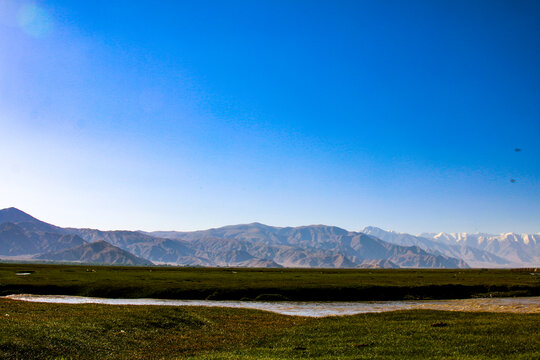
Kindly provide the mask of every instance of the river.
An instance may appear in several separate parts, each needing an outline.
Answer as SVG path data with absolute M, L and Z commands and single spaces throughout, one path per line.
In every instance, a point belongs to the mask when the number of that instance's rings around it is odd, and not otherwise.
M 116 299 L 53 295 L 11 295 L 3 297 L 13 300 L 48 303 L 79 304 L 136 305 L 175 306 L 197 306 L 257 309 L 287 315 L 315 317 L 353 315 L 363 313 L 372 313 L 401 310 L 415 310 L 422 309 L 452 311 L 495 312 L 530 313 L 540 313 L 540 297 L 498 298 L 488 298 L 445 300 L 382 301 L 360 302 L 280 302 L 236 301 L 188 300 L 136 299 Z

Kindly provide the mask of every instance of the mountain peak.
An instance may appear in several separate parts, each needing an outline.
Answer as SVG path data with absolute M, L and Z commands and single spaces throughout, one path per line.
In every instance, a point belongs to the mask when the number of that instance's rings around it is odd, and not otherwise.
M 387 231 L 385 230 L 384 230 L 378 227 L 372 226 L 365 226 L 367 227 L 363 227 L 365 228 L 361 230 L 361 232 L 374 231 Z
M 14 207 L 9 207 L 7 208 L 1 209 L 0 212 L 13 213 L 26 214 L 24 215 L 31 216 L 24 212 Z
M 251 222 L 253 223 L 245 224 L 246 226 L 250 226 L 260 228 L 265 228 L 269 227 L 268 225 L 258 222 Z
M 0 210 L 0 223 L 9 222 L 15 223 L 24 222 L 29 222 L 40 221 L 28 214 L 14 207 L 10 207 Z
M 372 226 L 368 226 L 363 229 L 359 232 L 371 235 L 372 235 L 377 237 L 388 234 L 396 234 L 398 235 L 402 233 L 390 230 L 385 230 L 378 227 Z

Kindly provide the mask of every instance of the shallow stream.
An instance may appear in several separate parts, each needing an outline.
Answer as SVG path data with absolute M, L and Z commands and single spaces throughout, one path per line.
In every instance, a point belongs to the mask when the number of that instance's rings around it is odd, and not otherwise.
M 422 309 L 452 311 L 497 312 L 528 313 L 540 313 L 540 297 L 500 298 L 489 298 L 446 300 L 383 301 L 361 302 L 280 302 L 236 301 L 190 300 L 131 299 L 113 299 L 71 296 L 53 295 L 10 295 L 3 298 L 22 301 L 52 303 L 79 304 L 85 304 L 89 303 L 115 305 L 145 305 L 168 306 L 195 306 L 241 308 L 255 309 L 268 311 L 286 315 L 316 317 L 350 315 L 362 313 L 370 313 L 401 310 L 413 310 Z

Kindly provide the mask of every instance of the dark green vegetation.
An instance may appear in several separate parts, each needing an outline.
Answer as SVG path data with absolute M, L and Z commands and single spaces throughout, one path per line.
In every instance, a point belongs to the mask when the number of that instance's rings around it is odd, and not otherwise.
M 254 310 L 190 307 L 124 306 L 94 305 L 65 305 L 29 303 L 0 299 L 0 359 L 274 359 L 304 358 L 311 359 L 534 359 L 540 358 L 540 338 L 538 334 L 539 314 L 506 314 L 415 311 L 357 315 L 345 317 L 313 318 L 292 317 Z
M 378 300 L 463 298 L 479 296 L 540 296 L 540 276 L 531 275 L 529 270 L 409 270 L 393 269 L 389 270 L 303 269 L 256 269 L 137 267 L 78 266 L 31 264 L 0 264 L 0 295 L 27 293 L 34 294 L 55 294 L 123 298 L 212 299 L 226 299 L 231 300 L 265 298 L 270 299 L 309 300 Z M 26 276 L 17 276 L 16 272 L 33 272 Z

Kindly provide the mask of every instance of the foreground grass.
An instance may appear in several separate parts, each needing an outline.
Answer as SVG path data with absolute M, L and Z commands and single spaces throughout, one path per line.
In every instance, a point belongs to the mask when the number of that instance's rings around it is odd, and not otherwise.
M 78 305 L 29 303 L 0 299 L 0 359 L 274 359 L 427 359 L 540 359 L 539 314 L 508 314 L 414 311 L 359 315 L 346 317 L 312 318 L 292 317 L 254 310 L 189 307 Z
M 540 276 L 535 276 L 524 270 L 471 270 L 455 269 L 449 270 L 423 269 L 393 270 L 341 269 L 259 269 L 132 267 L 53 265 L 25 264 L 0 264 L 0 295 L 27 293 L 38 294 L 55 294 L 121 298 L 139 298 L 146 297 L 176 299 L 214 299 L 218 300 L 263 299 L 318 300 L 379 300 L 464 298 L 478 296 L 540 296 Z M 17 276 L 16 272 L 31 272 L 30 276 Z

